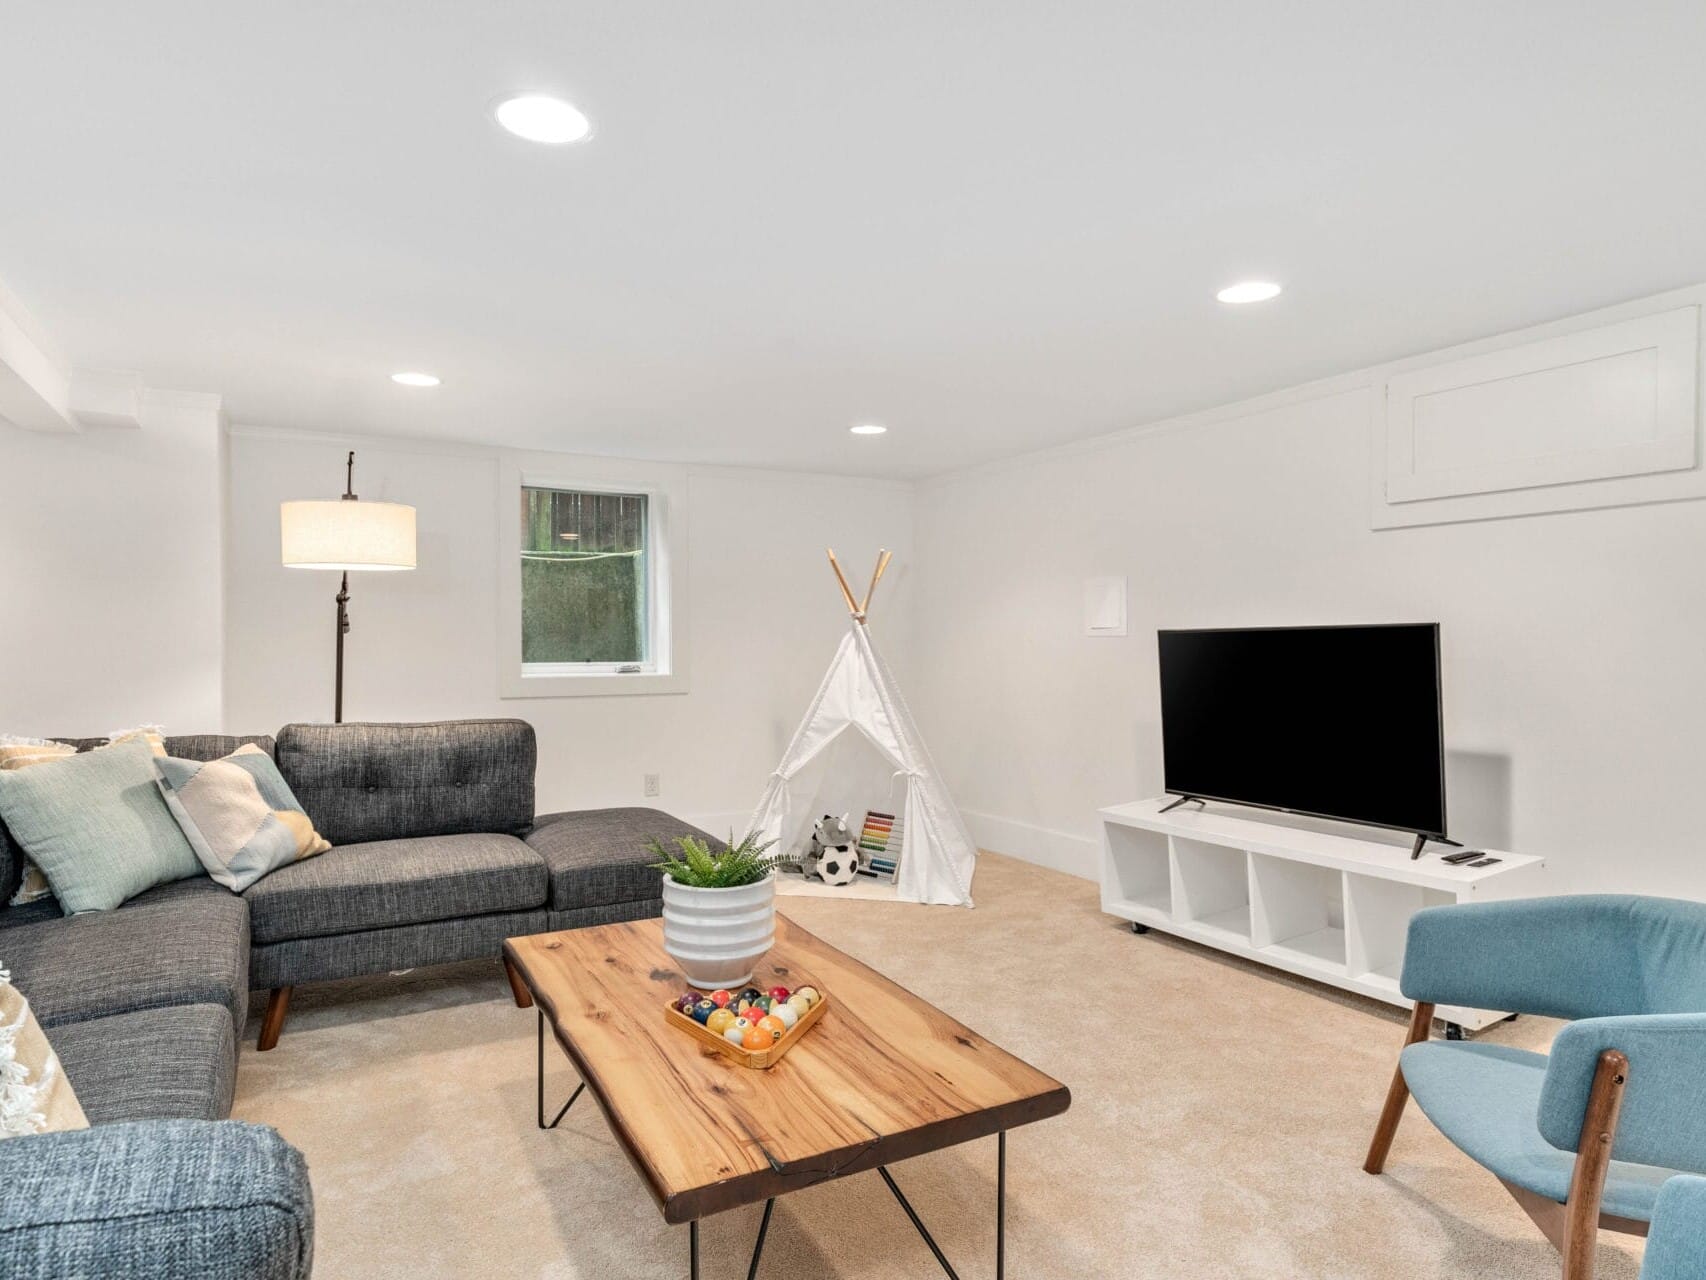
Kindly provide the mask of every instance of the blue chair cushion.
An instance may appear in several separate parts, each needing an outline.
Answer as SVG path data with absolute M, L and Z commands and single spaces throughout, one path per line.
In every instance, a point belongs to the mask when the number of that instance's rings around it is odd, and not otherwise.
M 1666 1183 L 1659 1197 L 1640 1275 L 1641 1280 L 1697 1280 L 1706 1273 L 1706 1177 L 1679 1176 Z
M 1575 1156 L 1550 1145 L 1541 1136 L 1537 1119 L 1547 1065 L 1546 1056 L 1499 1045 L 1461 1041 L 1428 1041 L 1405 1047 L 1400 1058 L 1404 1078 L 1416 1102 L 1441 1133 L 1469 1157 L 1501 1179 L 1560 1204 L 1567 1200 Z M 1638 1221 L 1651 1221 L 1659 1188 L 1674 1171 L 1614 1160 L 1608 1172 L 1601 1212 Z

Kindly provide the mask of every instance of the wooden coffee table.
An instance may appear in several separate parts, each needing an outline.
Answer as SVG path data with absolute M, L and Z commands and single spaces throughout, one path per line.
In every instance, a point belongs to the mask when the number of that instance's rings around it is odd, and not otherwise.
M 503 952 L 512 977 L 538 1004 L 537 1121 L 542 1129 L 554 1128 L 584 1088 L 590 1090 L 669 1223 L 690 1225 L 690 1275 L 699 1277 L 698 1219 L 747 1204 L 765 1203 L 748 1279 L 756 1273 L 775 1198 L 792 1191 L 875 1168 L 949 1276 L 957 1275 L 886 1167 L 894 1161 L 997 1134 L 996 1275 L 1004 1275 L 1005 1131 L 1064 1112 L 1071 1099 L 1066 1087 L 1001 1049 L 916 996 L 779 915 L 776 944 L 751 980 L 757 987 L 814 985 L 831 1001 L 821 1021 L 769 1071 L 745 1068 L 666 1022 L 663 1007 L 686 986 L 663 950 L 661 922 L 657 919 L 508 939 Z M 546 1120 L 543 1088 L 546 1021 L 583 1081 L 553 1120 Z

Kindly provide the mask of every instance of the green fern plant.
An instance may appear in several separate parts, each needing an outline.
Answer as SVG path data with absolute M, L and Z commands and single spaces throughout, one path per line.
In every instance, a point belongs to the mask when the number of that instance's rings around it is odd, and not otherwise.
M 764 854 L 776 841 L 758 841 L 756 833 L 749 833 L 737 844 L 731 833 L 727 848 L 721 853 L 714 852 L 706 841 L 690 835 L 673 838 L 679 854 L 673 853 L 655 836 L 645 847 L 661 860 L 651 865 L 663 871 L 677 883 L 698 888 L 732 888 L 761 882 L 783 859 Z

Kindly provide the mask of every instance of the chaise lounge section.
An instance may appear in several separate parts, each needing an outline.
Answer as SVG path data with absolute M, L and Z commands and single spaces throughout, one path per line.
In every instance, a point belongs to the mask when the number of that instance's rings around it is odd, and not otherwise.
M 659 915 L 661 880 L 644 845 L 651 839 L 705 833 L 658 810 L 612 809 L 533 816 L 536 741 L 531 726 L 514 719 L 408 724 L 288 725 L 273 738 L 208 735 L 166 738 L 168 755 L 211 761 L 251 742 L 269 752 L 331 850 L 276 870 L 238 895 L 201 876 L 149 890 L 113 911 L 65 917 L 54 899 L 0 909 L 0 959 L 46 1029 L 92 1128 L 0 1141 L 0 1276 L 166 1275 L 302 1280 L 311 1270 L 314 1213 L 304 1157 L 270 1129 L 230 1120 L 238 1053 L 252 989 L 271 991 L 258 1048 L 277 1045 L 292 989 L 300 984 L 500 955 L 505 937 Z M 0 825 L 0 881 L 14 881 L 20 853 Z M 85 751 L 106 741 L 65 739 Z

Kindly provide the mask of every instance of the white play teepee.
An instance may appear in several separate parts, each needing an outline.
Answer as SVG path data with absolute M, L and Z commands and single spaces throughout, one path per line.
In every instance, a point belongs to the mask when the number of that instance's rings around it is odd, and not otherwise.
M 853 622 L 766 790 L 748 827 L 762 838 L 777 840 L 777 851 L 792 855 L 803 847 L 817 817 L 853 808 L 850 821 L 857 832 L 863 809 L 859 795 L 887 797 L 902 824 L 904 836 L 895 883 L 897 898 L 922 903 L 968 906 L 977 850 L 934 765 L 889 671 L 874 647 L 865 624 L 870 599 L 892 556 L 882 550 L 864 600 L 856 600 L 831 549 L 828 556 Z

